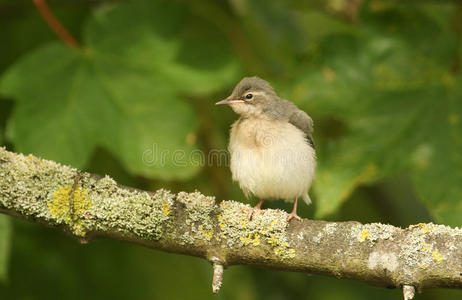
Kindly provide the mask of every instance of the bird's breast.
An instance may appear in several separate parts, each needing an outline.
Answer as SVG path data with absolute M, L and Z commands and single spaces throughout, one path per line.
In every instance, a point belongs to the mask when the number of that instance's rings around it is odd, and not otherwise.
M 240 119 L 234 123 L 231 129 L 230 140 L 230 149 L 231 151 L 239 149 L 243 151 L 249 151 L 252 153 L 261 153 L 278 151 L 287 152 L 302 152 L 310 147 L 306 140 L 305 134 L 293 125 L 287 122 L 271 120 L 257 119 Z
M 290 123 L 281 121 L 254 119 L 241 119 L 234 123 L 231 130 L 229 149 L 231 157 L 230 165 L 234 180 L 237 180 L 245 192 L 250 192 L 262 198 L 289 198 L 302 195 L 308 190 L 314 175 L 315 159 L 314 149 L 307 143 L 304 133 Z

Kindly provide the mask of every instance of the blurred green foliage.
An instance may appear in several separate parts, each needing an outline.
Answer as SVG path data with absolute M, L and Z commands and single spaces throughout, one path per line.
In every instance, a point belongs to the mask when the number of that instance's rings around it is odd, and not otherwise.
M 457 1 L 410 1 L 406 2 L 333 0 L 308 2 L 287 0 L 106 1 L 48 1 L 59 19 L 81 43 L 80 49 L 70 49 L 59 40 L 41 18 L 31 1 L 0 0 L 0 143 L 15 151 L 34 154 L 93 172 L 110 175 L 123 184 L 151 190 L 163 187 L 176 191 L 198 189 L 219 199 L 245 200 L 224 165 L 198 163 L 190 159 L 194 153 L 225 149 L 229 125 L 237 117 L 229 110 L 214 107 L 213 103 L 226 96 L 242 76 L 257 75 L 271 82 L 281 96 L 293 101 L 313 117 L 319 164 L 312 197 L 315 203 L 310 209 L 300 205 L 301 216 L 336 220 L 357 220 L 363 222 L 386 222 L 401 226 L 428 220 L 461 227 L 462 201 L 462 4 Z M 13 235 L 9 218 L 0 215 L 0 294 L 9 299 L 121 299 L 212 298 L 210 291 L 211 270 L 207 263 L 188 257 L 178 257 L 112 241 L 99 241 L 83 247 L 66 237 L 38 225 L 15 221 Z M 244 267 L 234 267 L 225 272 L 224 288 L 216 299 L 359 299 L 401 297 L 398 291 L 387 291 L 352 282 L 298 274 L 270 272 Z M 424 291 L 423 299 L 460 299 L 460 291 Z M 281 201 L 267 204 L 272 207 L 289 208 Z
M 0 281 L 7 281 L 7 275 L 9 255 L 11 239 L 10 234 L 11 236 L 11 226 L 10 221 L 6 215 L 0 215 Z

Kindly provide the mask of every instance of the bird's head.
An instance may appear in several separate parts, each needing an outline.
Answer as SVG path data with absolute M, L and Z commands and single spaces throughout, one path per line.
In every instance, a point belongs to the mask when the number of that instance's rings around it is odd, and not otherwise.
M 216 105 L 230 105 L 233 110 L 240 115 L 248 117 L 251 116 L 257 117 L 262 116 L 269 112 L 278 100 L 279 99 L 274 90 L 268 82 L 256 76 L 254 77 L 245 77 L 238 83 L 229 97 L 216 103 Z

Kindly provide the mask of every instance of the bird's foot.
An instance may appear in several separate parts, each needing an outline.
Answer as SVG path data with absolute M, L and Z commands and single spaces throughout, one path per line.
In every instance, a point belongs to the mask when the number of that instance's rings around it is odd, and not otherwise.
M 288 222 L 293 219 L 295 218 L 296 219 L 299 221 L 301 221 L 301 219 L 297 214 L 297 199 L 298 201 L 297 196 L 294 200 L 294 204 L 292 212 L 288 215 L 287 219 L 287 223 Z
M 290 220 L 295 219 L 299 221 L 301 221 L 301 219 L 297 214 L 296 212 L 292 212 L 288 215 L 287 220 L 287 222 L 290 222 Z
M 247 216 L 249 221 L 250 221 L 255 213 L 256 212 L 260 212 L 261 210 L 261 205 L 263 204 L 264 200 L 265 199 L 261 199 L 257 205 L 255 207 L 248 209 L 248 216 Z
M 249 221 L 252 219 L 253 215 L 257 212 L 261 212 L 262 210 L 261 211 L 260 207 L 255 207 L 248 209 L 248 213 L 247 217 Z

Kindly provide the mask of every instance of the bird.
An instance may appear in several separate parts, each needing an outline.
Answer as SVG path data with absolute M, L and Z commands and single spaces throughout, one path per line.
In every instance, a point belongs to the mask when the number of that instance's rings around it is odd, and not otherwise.
M 264 200 L 282 199 L 293 203 L 292 213 L 288 214 L 287 221 L 294 219 L 301 220 L 297 213 L 297 202 L 300 197 L 309 205 L 311 201 L 308 193 L 315 176 L 316 158 L 313 137 L 313 123 L 312 118 L 293 103 L 278 96 L 270 83 L 256 76 L 252 77 L 244 77 L 235 87 L 229 97 L 216 103 L 216 105 L 229 105 L 240 117 L 231 125 L 228 149 L 230 156 L 230 167 L 233 181 L 237 181 L 241 189 L 247 197 L 254 196 L 260 199 L 259 203 L 249 211 L 249 219 L 251 219 L 255 212 L 260 211 Z

